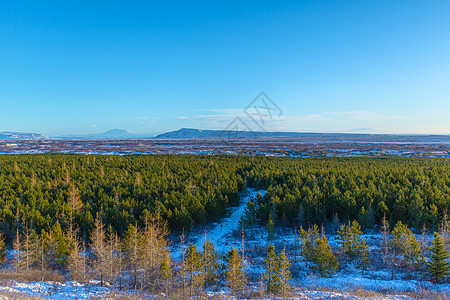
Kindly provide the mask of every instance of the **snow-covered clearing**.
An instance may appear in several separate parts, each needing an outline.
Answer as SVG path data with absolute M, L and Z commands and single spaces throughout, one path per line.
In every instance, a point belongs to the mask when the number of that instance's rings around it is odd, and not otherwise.
M 244 197 L 242 197 L 238 206 L 230 208 L 231 212 L 229 216 L 224 218 L 218 223 L 209 224 L 204 230 L 198 229 L 198 228 L 187 235 L 187 244 L 193 242 L 197 247 L 197 249 L 201 250 L 206 239 L 212 242 L 216 251 L 220 254 L 225 254 L 232 246 L 239 247 L 240 241 L 235 240 L 232 235 L 234 231 L 239 230 L 239 221 L 243 214 L 248 201 L 252 200 L 258 193 L 264 197 L 266 190 L 259 190 L 248 188 L 248 190 Z M 182 248 L 178 242 L 172 245 L 171 253 L 173 259 L 180 259 L 182 255 Z
M 206 230 L 205 234 L 201 235 L 196 242 L 197 248 L 201 249 L 207 237 L 213 244 L 215 248 L 218 253 L 223 253 L 229 250 L 230 246 L 229 240 L 231 239 L 232 232 L 239 229 L 239 221 L 243 214 L 247 203 L 259 193 L 263 197 L 265 193 L 265 190 L 259 190 L 259 191 L 250 188 L 247 194 L 241 201 L 239 206 L 233 208 L 230 216 L 223 219 L 221 223 L 212 225 L 211 229 Z
M 94 284 L 85 285 L 72 281 L 63 283 L 51 282 L 32 282 L 28 283 L 10 282 L 9 286 L 0 286 L 0 300 L 7 299 L 22 299 L 26 298 L 39 299 L 66 300 L 91 299 L 171 299 L 163 294 L 154 295 L 139 291 L 117 291 L 112 288 L 99 286 Z M 414 299 L 408 296 L 396 295 L 383 296 L 379 295 L 369 297 L 353 295 L 351 293 L 339 292 L 332 292 L 316 290 L 304 290 L 296 289 L 286 299 L 313 300 L 336 299 L 357 300 L 380 299 L 406 300 Z M 216 291 L 206 291 L 205 293 L 208 299 L 249 299 L 232 296 L 228 288 L 223 288 Z M 276 299 L 284 299 L 283 297 L 270 296 L 258 292 L 259 287 L 251 287 L 256 292 L 252 295 L 252 299 L 259 299 L 263 300 Z M 188 299 L 197 299 L 197 297 L 188 297 Z
M 44 297 L 47 299 L 89 299 L 103 295 L 109 292 L 107 288 L 103 288 L 93 285 L 84 285 L 73 281 L 64 283 L 52 282 L 38 282 L 24 283 L 11 281 L 9 286 L 0 287 L 0 291 L 12 294 L 25 294 L 32 297 Z

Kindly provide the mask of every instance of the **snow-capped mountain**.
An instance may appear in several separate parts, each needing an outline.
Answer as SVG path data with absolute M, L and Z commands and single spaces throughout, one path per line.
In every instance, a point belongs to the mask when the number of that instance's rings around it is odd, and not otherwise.
M 2 131 L 4 132 L 0 132 L 0 140 L 35 140 L 48 139 L 48 137 L 41 134 L 35 133 L 28 133 L 16 132 Z

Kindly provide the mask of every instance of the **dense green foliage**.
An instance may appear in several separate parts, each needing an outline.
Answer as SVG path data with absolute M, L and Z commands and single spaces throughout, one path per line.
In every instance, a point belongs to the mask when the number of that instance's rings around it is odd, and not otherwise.
M 243 291 L 245 287 L 247 280 L 244 271 L 244 263 L 242 258 L 239 254 L 237 249 L 231 247 L 227 254 L 225 258 L 227 267 L 226 268 L 226 279 L 229 286 L 233 292 Z
M 422 254 L 422 250 L 421 246 L 419 242 L 413 233 L 411 229 L 408 228 L 408 226 L 399 221 L 391 232 L 392 236 L 390 243 L 393 252 L 401 255 L 402 259 L 401 263 L 411 271 L 415 268 L 421 266 L 424 262 L 424 258 Z
M 191 243 L 187 249 L 184 256 L 183 267 L 187 272 L 189 277 L 188 276 L 189 283 L 190 293 L 199 289 L 203 286 L 205 282 L 204 261 L 202 258 L 202 253 L 197 250 L 197 246 Z
M 272 293 L 277 293 L 281 290 L 279 273 L 279 265 L 277 262 L 277 256 L 275 252 L 275 248 L 273 244 L 269 244 L 268 248 L 266 250 L 267 257 L 265 260 L 265 272 L 263 275 L 263 282 L 265 283 L 267 292 Z
M 450 268 L 450 262 L 447 261 L 450 255 L 445 249 L 445 246 L 441 236 L 437 233 L 434 233 L 434 238 L 432 247 L 430 247 L 432 254 L 431 258 L 428 264 L 428 269 L 431 276 L 435 282 L 440 282 L 449 274 Z
M 0 232 L 0 262 L 4 261 L 6 258 L 6 249 L 4 240 L 2 235 Z
M 328 244 L 328 240 L 322 229 L 322 234 L 319 234 L 319 230 L 317 225 L 312 226 L 307 231 L 302 228 L 301 227 L 300 234 L 301 245 L 300 246 L 301 254 L 307 262 L 312 263 L 311 269 L 318 273 L 322 277 L 329 277 L 335 273 L 339 266 L 339 263 L 335 255 L 333 254 L 331 246 Z
M 205 280 L 205 285 L 210 285 L 215 283 L 219 274 L 219 258 L 217 253 L 212 242 L 206 239 L 203 248 L 203 253 L 202 257 L 203 263 L 203 269 Z
M 349 221 L 347 225 L 343 224 L 337 233 L 338 242 L 339 242 L 341 249 L 346 257 L 351 261 L 357 259 L 358 259 L 358 266 L 366 271 L 369 263 L 368 259 L 368 255 L 369 251 L 365 241 L 361 236 L 362 233 L 360 224 L 354 220 L 351 224 Z
M 167 221 L 171 229 L 185 228 L 189 230 L 193 223 L 198 223 L 220 217 L 228 206 L 235 204 L 239 197 L 239 191 L 243 189 L 244 183 L 241 175 L 244 169 L 243 160 L 226 157 L 166 156 L 131 156 L 127 157 L 113 156 L 51 155 L 20 155 L 16 156 L 2 155 L 0 159 L 0 229 L 10 241 L 14 238 L 16 229 L 22 232 L 26 225 L 39 233 L 43 230 L 49 230 L 57 220 L 63 228 L 69 229 L 72 219 L 74 228 L 78 228 L 82 237 L 89 237 L 93 227 L 96 214 L 100 213 L 107 229 L 110 225 L 121 237 L 131 223 L 144 226 L 143 222 L 146 217 L 157 212 Z
M 450 168 L 449 159 L 402 158 L 366 158 L 268 159 L 254 159 L 260 163 L 255 163 L 248 176 L 247 185 L 261 188 L 268 187 L 266 195 L 255 203 L 256 215 L 261 224 L 266 224 L 270 215 L 275 219 L 284 223 L 301 225 L 320 224 L 327 220 L 332 220 L 335 215 L 341 220 L 358 220 L 363 227 L 370 227 L 375 223 L 380 224 L 384 214 L 394 225 L 398 219 L 414 228 L 429 227 L 435 229 L 441 218 L 444 210 L 450 208 Z
M 248 186 L 267 190 L 266 196 L 255 198 L 248 210 L 248 225 L 257 222 L 268 224 L 270 214 L 275 224 L 300 225 L 320 224 L 336 215 L 341 220 L 358 220 L 363 227 L 379 223 L 384 213 L 394 225 L 398 219 L 414 228 L 438 226 L 444 210 L 450 207 L 450 171 L 448 159 L 408 158 L 290 158 L 226 156 L 165 155 L 127 156 L 93 156 L 54 154 L 50 155 L 0 155 L 0 229 L 11 244 L 17 229 L 23 234 L 28 227 L 39 234 L 44 230 L 48 233 L 57 221 L 65 232 L 77 228 L 80 237 L 87 242 L 95 225 L 94 218 L 99 212 L 106 229 L 111 227 L 121 238 L 131 223 L 143 227 L 147 216 L 159 214 L 167 222 L 170 229 L 190 229 L 192 225 L 221 217 L 229 206 L 236 204 L 242 191 Z

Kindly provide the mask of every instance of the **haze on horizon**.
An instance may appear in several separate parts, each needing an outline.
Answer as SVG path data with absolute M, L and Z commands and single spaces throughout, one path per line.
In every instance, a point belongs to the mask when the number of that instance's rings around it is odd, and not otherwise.
M 49 136 L 97 133 L 116 128 L 126 129 L 138 133 L 159 133 L 183 128 L 224 129 L 237 117 L 249 121 L 243 110 L 262 90 L 283 110 L 282 115 L 265 123 L 265 130 L 273 131 L 348 132 L 427 134 L 450 134 L 450 34 L 450 1 L 424 1 L 367 1 L 162 1 L 135 1 L 131 2 L 109 1 L 0 1 L 0 131 L 38 132 Z

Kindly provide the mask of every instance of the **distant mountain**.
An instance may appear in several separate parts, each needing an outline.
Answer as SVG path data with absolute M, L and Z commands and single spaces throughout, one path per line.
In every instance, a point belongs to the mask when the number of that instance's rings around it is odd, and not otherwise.
M 36 140 L 49 139 L 48 137 L 41 134 L 35 133 L 28 133 L 16 132 L 2 131 L 4 132 L 0 132 L 0 140 Z
M 133 139 L 150 138 L 154 136 L 151 134 L 137 134 L 133 132 L 127 130 L 119 129 L 112 129 L 102 133 L 89 134 L 81 135 L 71 135 L 59 136 L 56 138 L 67 139 Z
M 183 128 L 178 130 L 165 133 L 158 135 L 154 138 L 159 139 L 170 139 L 189 138 L 193 139 L 212 138 L 221 138 L 235 136 L 241 138 L 284 138 L 307 137 L 325 137 L 348 136 L 362 135 L 364 134 L 341 133 L 322 133 L 300 132 L 278 132 L 246 131 L 217 130 L 206 130 L 187 128 Z
M 198 138 L 217 137 L 221 132 L 222 131 L 214 130 L 206 130 L 187 128 L 183 128 L 178 130 L 165 133 L 157 135 L 155 138 L 158 139 L 167 139 L 188 138 Z
M 218 139 L 218 140 L 239 138 L 237 139 L 265 139 L 269 140 L 274 139 L 286 139 L 290 140 L 294 139 L 307 142 L 370 142 L 383 143 L 387 142 L 402 143 L 450 143 L 450 135 L 407 135 L 385 134 L 361 133 L 325 133 L 303 132 L 266 132 L 258 131 L 254 132 L 250 131 L 211 130 L 206 130 L 187 128 L 183 128 L 178 130 L 157 135 L 154 139 Z

